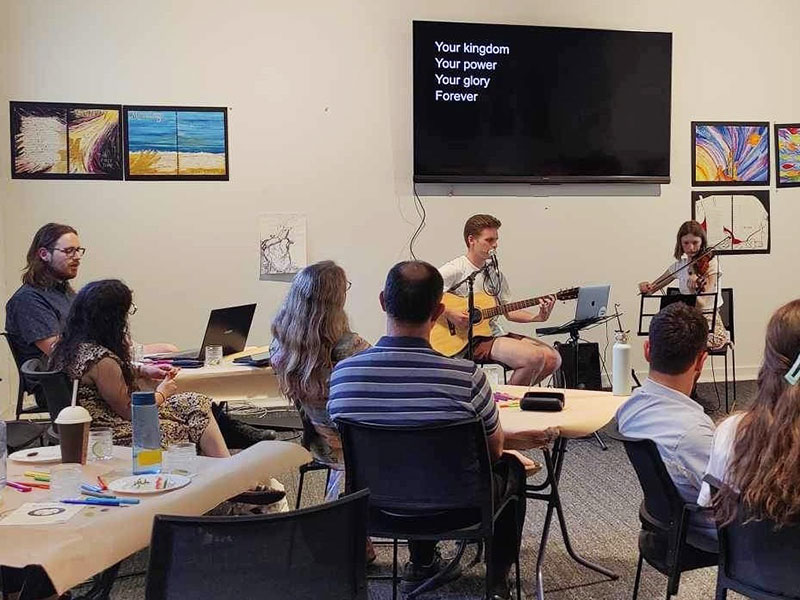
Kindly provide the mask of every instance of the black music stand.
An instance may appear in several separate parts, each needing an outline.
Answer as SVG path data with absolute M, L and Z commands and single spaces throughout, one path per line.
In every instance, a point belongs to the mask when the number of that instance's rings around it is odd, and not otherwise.
M 713 298 L 712 308 L 699 309 L 701 313 L 708 318 L 710 314 L 710 331 L 713 332 L 715 327 L 718 314 L 718 296 L 717 292 L 711 292 L 695 294 L 668 293 L 666 294 L 641 294 L 640 299 L 640 306 L 637 336 L 645 336 L 649 335 L 649 320 L 657 314 L 666 306 L 675 302 L 683 302 L 692 306 L 697 306 L 698 298 Z M 645 312 L 646 299 L 659 299 L 658 310 L 654 312 Z M 647 317 L 647 329 L 643 328 Z
M 580 336 L 579 332 L 584 329 L 604 324 L 609 321 L 622 315 L 624 313 L 616 313 L 609 315 L 590 319 L 578 320 L 573 320 L 559 326 L 551 327 L 537 328 L 536 333 L 540 335 L 559 335 L 568 334 L 570 339 L 564 345 L 574 347 L 575 365 L 575 385 L 577 390 L 579 378 L 579 342 Z M 603 450 L 607 450 L 608 448 L 597 431 L 594 435 Z M 560 383 L 566 388 L 567 382 L 563 372 L 559 378 Z

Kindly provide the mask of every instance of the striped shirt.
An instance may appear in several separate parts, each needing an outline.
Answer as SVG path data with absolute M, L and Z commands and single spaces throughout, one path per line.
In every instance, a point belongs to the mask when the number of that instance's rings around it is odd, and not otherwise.
M 445 357 L 432 349 L 427 340 L 415 337 L 396 337 L 384 336 L 372 348 L 339 362 L 334 368 L 331 377 L 328 411 L 334 421 L 341 418 L 373 424 L 409 426 L 449 423 L 478 416 L 483 422 L 488 437 L 499 428 L 498 414 L 486 376 L 472 361 Z

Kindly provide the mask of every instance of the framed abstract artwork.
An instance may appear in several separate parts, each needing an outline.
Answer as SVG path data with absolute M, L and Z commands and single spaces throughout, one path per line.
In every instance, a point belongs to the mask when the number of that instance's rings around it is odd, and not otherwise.
M 692 122 L 692 186 L 730 186 L 745 185 L 749 186 L 770 185 L 769 122 L 728 122 L 709 121 L 705 122 Z
M 126 106 L 122 108 L 125 134 L 125 150 L 124 154 L 125 176 L 127 180 L 229 180 L 228 160 L 227 107 L 186 107 Z
M 123 179 L 122 160 L 121 107 L 117 105 L 10 101 L 11 178 L 26 179 L 95 179 L 118 180 Z
M 795 187 L 800 186 L 800 124 L 778 124 L 774 125 L 775 145 L 776 187 Z
M 768 254 L 771 248 L 770 231 L 770 203 L 768 190 L 733 191 L 692 191 L 692 219 L 698 221 L 706 232 L 709 247 L 722 242 L 714 252 L 718 254 Z

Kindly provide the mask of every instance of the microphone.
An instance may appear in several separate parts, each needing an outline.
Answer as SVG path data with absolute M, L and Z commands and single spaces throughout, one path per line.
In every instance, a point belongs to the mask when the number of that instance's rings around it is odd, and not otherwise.
M 497 274 L 499 275 L 499 266 L 495 248 L 489 251 L 489 259 L 491 262 L 492 266 Z

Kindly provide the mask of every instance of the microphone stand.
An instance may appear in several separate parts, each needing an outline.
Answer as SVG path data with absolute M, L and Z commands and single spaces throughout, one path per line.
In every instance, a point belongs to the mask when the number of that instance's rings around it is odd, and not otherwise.
M 473 360 L 473 325 L 480 320 L 480 310 L 476 316 L 476 311 L 474 301 L 474 282 L 478 275 L 485 272 L 492 264 L 490 261 L 481 268 L 475 271 L 464 279 L 451 287 L 450 290 L 454 290 L 466 283 L 468 287 L 468 332 L 467 359 Z

